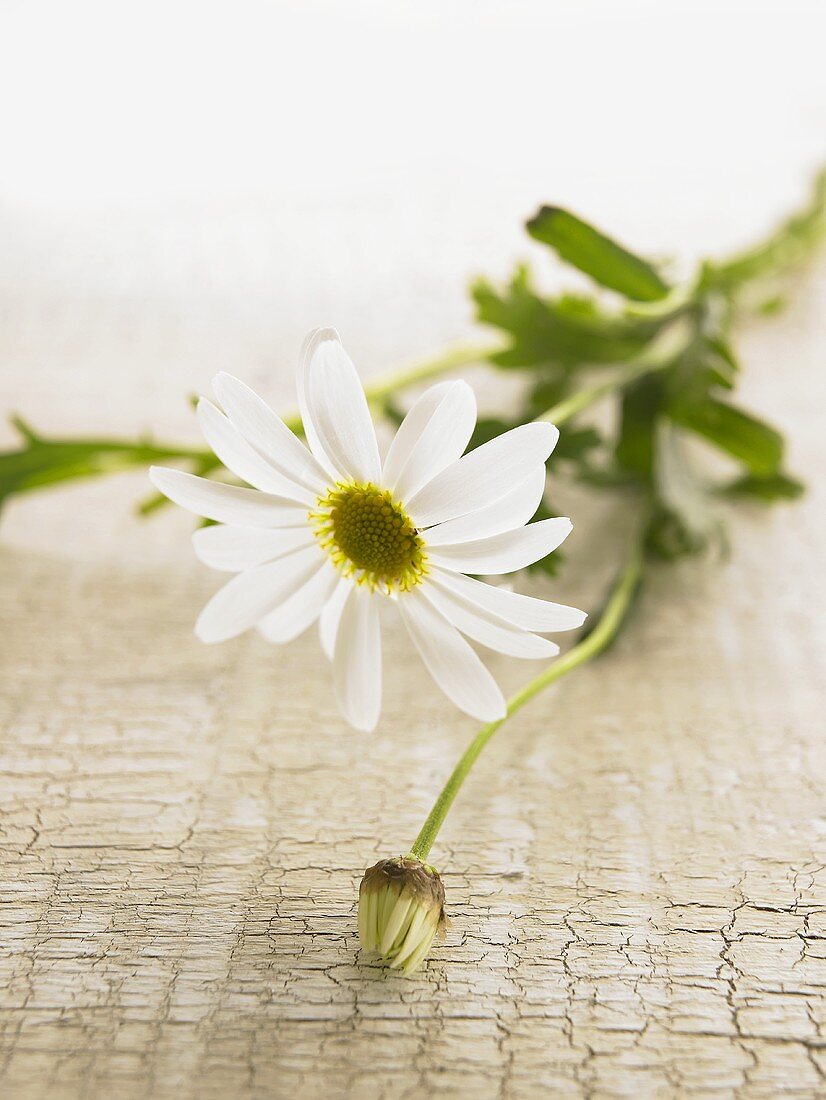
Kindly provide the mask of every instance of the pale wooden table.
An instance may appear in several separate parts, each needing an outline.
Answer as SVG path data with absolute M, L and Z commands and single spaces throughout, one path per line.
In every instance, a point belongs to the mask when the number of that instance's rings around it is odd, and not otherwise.
M 826 351 L 826 278 L 822 268 L 803 282 L 790 312 L 743 335 L 747 399 L 791 435 L 791 464 L 813 487 L 801 505 L 737 514 L 730 561 L 690 562 L 653 578 L 633 623 L 607 659 L 571 677 L 512 721 L 478 763 L 432 855 L 445 874 L 451 928 L 420 976 L 389 979 L 357 959 L 354 894 L 364 866 L 406 848 L 474 725 L 443 703 L 393 627 L 389 629 L 385 715 L 375 735 L 355 734 L 338 717 L 315 636 L 278 650 L 251 636 L 217 648 L 202 647 L 191 634 L 197 610 L 219 581 L 191 558 L 184 514 L 138 523 L 129 508 L 146 487 L 140 474 L 44 495 L 10 506 L 0 526 L 0 722 L 0 1095 L 6 1100 L 431 1097 L 765 1097 L 826 1095 L 826 740 L 824 734 L 823 358 Z M 466 333 L 465 274 L 525 251 L 516 230 L 519 202 L 497 208 L 493 181 L 488 209 L 440 223 L 442 192 L 382 208 L 367 198 L 234 204 L 190 204 L 49 216 L 6 210 L 0 268 L 3 405 L 54 431 L 192 433 L 185 395 L 228 366 L 289 408 L 291 362 L 305 327 L 338 322 L 365 374 Z M 734 230 L 726 229 L 739 204 L 715 206 L 709 181 L 706 220 L 679 204 L 646 209 L 628 191 L 615 203 L 622 232 L 660 250 L 725 245 L 767 224 L 799 191 L 753 197 Z M 610 567 L 619 517 L 594 501 L 560 495 L 575 522 L 566 572 L 545 594 L 592 608 Z M 493 668 L 510 689 L 536 666 L 502 659 Z M 589 195 L 616 195 L 595 175 Z

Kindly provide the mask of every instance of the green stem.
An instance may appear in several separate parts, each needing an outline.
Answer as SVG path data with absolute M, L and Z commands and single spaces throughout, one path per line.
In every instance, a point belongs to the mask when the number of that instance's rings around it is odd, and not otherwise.
M 812 255 L 826 234 L 826 169 L 821 169 L 815 178 L 807 205 L 782 222 L 766 239 L 719 264 L 709 263 L 705 265 L 705 279 L 709 284 L 733 291 L 740 290 L 755 280 L 781 276 L 798 266 Z
M 579 643 L 516 693 L 508 702 L 506 717 L 482 727 L 471 742 L 437 798 L 410 852 L 412 857 L 425 861 L 448 812 L 470 770 L 485 746 L 505 721 L 546 688 L 574 669 L 602 653 L 616 637 L 630 607 L 642 576 L 644 557 L 639 533 L 631 546 L 596 625 Z
M 565 423 L 603 398 L 623 389 L 639 378 L 657 369 L 649 364 L 632 363 L 616 372 L 609 378 L 577 391 L 545 411 L 535 419 L 549 422 L 558 427 Z
M 457 345 L 433 357 L 393 371 L 365 384 L 364 389 L 369 404 L 379 404 L 399 390 L 411 385 L 472 364 L 485 362 L 489 357 L 502 349 L 504 342 L 492 343 L 483 344 Z M 284 418 L 284 422 L 296 434 L 303 435 L 303 427 L 300 414 L 292 413 Z
M 592 385 L 584 387 L 545 411 L 535 420 L 550 422 L 557 426 L 568 421 L 601 399 L 625 388 L 639 378 L 671 366 L 677 358 L 685 352 L 697 335 L 696 326 L 687 318 L 681 318 L 670 323 L 654 338 L 642 354 L 616 370 L 611 376 Z
M 50 485 L 96 476 L 154 462 L 180 459 L 193 463 L 197 474 L 209 473 L 218 463 L 211 452 L 198 447 L 165 446 L 144 440 L 134 441 L 79 438 L 65 440 L 44 438 L 19 417 L 13 417 L 12 422 L 23 437 L 24 446 L 10 451 L 0 452 L 0 505 L 7 497 Z M 460 345 L 418 363 L 401 368 L 368 384 L 365 388 L 368 401 L 378 404 L 401 388 L 486 359 L 500 349 L 501 343 L 483 345 Z M 138 506 L 140 513 L 145 515 L 164 504 L 167 499 L 159 494 L 152 494 Z M 284 421 L 296 434 L 303 435 L 303 427 L 299 414 L 292 414 Z
M 434 357 L 394 371 L 365 384 L 365 395 L 371 405 L 379 404 L 398 390 L 413 384 L 471 364 L 484 361 L 501 348 L 498 344 L 482 345 L 457 345 Z M 151 494 L 139 506 L 139 514 L 147 515 L 166 504 L 168 499 L 161 494 Z M 299 437 L 304 437 L 304 428 L 300 413 L 294 412 L 284 417 L 285 424 Z M 201 453 L 195 453 L 191 456 L 198 459 Z M 209 468 L 197 472 L 208 472 Z
M 457 345 L 430 359 L 400 369 L 365 385 L 365 391 L 368 401 L 379 401 L 394 394 L 396 390 L 465 366 L 484 362 L 505 346 L 503 341 L 480 344 Z

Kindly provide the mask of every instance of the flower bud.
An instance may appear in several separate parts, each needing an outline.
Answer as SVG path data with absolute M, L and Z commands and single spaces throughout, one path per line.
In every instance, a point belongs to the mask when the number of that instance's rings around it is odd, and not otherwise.
M 359 892 L 358 922 L 360 942 L 365 951 L 378 953 L 391 968 L 410 974 L 418 968 L 427 955 L 436 933 L 444 925 L 444 888 L 439 874 L 431 867 L 412 857 L 398 857 L 380 861 L 364 873 Z

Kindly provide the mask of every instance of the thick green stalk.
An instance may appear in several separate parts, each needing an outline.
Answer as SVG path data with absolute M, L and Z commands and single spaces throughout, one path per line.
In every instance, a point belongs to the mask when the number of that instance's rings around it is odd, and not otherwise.
M 642 576 L 643 564 L 643 551 L 638 537 L 630 547 L 625 561 L 597 623 L 581 641 L 516 693 L 508 702 L 506 717 L 482 727 L 471 742 L 437 798 L 410 852 L 412 857 L 425 861 L 448 812 L 473 765 L 485 746 L 505 721 L 546 688 L 574 669 L 602 653 L 616 637 L 630 607 Z

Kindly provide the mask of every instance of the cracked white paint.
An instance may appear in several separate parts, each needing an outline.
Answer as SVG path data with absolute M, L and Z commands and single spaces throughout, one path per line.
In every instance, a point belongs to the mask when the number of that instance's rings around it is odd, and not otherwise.
M 682 592 L 656 579 L 635 624 L 612 656 L 536 704 L 494 743 L 458 804 L 435 854 L 447 886 L 450 928 L 420 978 L 387 980 L 356 962 L 355 891 L 362 867 L 410 842 L 430 795 L 470 731 L 461 717 L 449 720 L 417 671 L 391 687 L 388 720 L 373 737 L 351 733 L 336 716 L 314 640 L 274 651 L 253 637 L 216 650 L 190 640 L 191 616 L 209 582 L 182 562 L 160 577 L 4 551 L 1 595 L 13 645 L 4 650 L 0 1050 L 5 1097 L 358 1095 L 394 1080 L 401 1095 L 530 1097 L 543 1087 L 557 1095 L 817 1095 L 826 1067 L 826 849 L 815 823 L 823 808 L 824 751 L 818 723 L 789 721 L 785 702 L 795 682 L 776 679 L 774 649 L 799 640 L 784 624 L 780 595 L 758 618 L 774 628 L 747 632 L 740 653 L 725 657 L 714 645 L 715 610 L 686 593 L 721 586 L 715 572 L 690 565 Z M 727 570 L 741 591 L 758 591 L 760 551 L 745 537 Z M 762 545 L 783 552 L 777 529 L 768 524 Z M 395 757 L 399 768 L 388 785 L 384 764 Z M 403 639 L 394 633 L 389 652 L 400 657 Z M 805 511 L 793 522 L 809 537 Z

